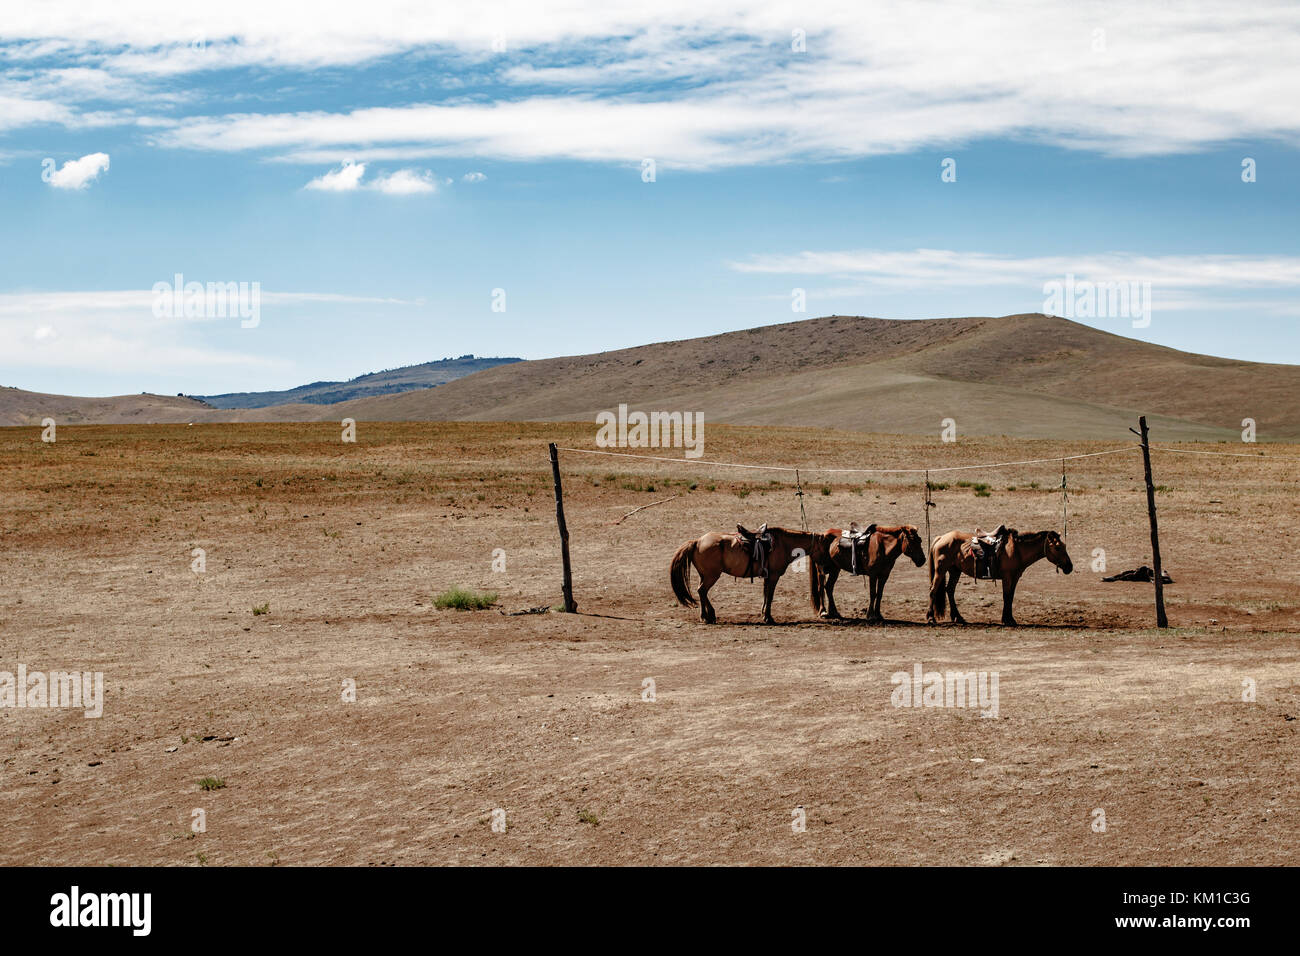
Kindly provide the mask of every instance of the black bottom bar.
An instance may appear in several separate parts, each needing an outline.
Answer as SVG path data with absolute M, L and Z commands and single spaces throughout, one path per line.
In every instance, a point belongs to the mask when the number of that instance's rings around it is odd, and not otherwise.
M 563 870 L 313 869 L 62 869 L 0 869 L 0 901 L 6 944 L 33 937 L 119 938 L 127 944 L 147 939 L 205 945 L 195 931 L 221 929 L 223 940 L 307 943 L 374 942 L 393 935 L 462 926 L 475 939 L 498 939 L 511 930 L 554 943 L 606 926 L 616 934 L 606 941 L 682 942 L 681 927 L 689 921 L 692 942 L 725 937 L 731 944 L 784 927 L 805 937 L 927 943 L 984 945 L 1028 931 L 1028 940 L 1167 939 L 1182 942 L 1193 936 L 1228 946 L 1290 929 L 1295 871 L 1284 869 L 819 869 Z M 71 922 L 113 922 L 116 926 L 71 926 Z

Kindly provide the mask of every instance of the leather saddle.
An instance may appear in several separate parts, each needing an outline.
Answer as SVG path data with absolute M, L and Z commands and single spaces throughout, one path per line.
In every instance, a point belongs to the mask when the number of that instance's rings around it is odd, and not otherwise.
M 1000 552 L 1003 544 L 1010 533 L 1004 523 L 990 533 L 985 533 L 977 528 L 971 541 L 971 549 L 974 560 L 977 579 L 996 580 L 1001 579 Z
M 850 553 L 850 569 L 852 574 L 856 575 L 865 574 L 870 537 L 875 533 L 877 525 L 873 523 L 864 528 L 859 528 L 856 522 L 852 522 L 847 533 L 842 535 L 842 543 L 846 542 Z
M 767 565 L 767 559 L 772 543 L 772 536 L 768 531 L 767 524 L 763 523 L 756 531 L 751 531 L 737 523 L 737 532 L 749 556 L 749 560 L 745 575 L 752 581 L 756 570 L 761 577 L 766 578 L 768 570 Z

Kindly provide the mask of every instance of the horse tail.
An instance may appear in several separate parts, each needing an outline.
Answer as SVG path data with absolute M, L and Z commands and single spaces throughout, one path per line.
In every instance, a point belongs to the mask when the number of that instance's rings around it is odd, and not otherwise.
M 932 609 L 938 617 L 942 617 L 946 612 L 946 589 L 941 586 L 935 591 L 936 564 L 935 559 L 935 543 L 932 542 L 929 549 L 929 574 L 931 586 Z
M 808 559 L 810 592 L 811 605 L 814 612 L 820 614 L 823 602 L 823 585 L 820 570 L 816 559 L 810 555 Z
M 693 607 L 698 603 L 689 591 L 689 581 L 690 571 L 696 550 L 697 540 L 693 540 L 684 544 L 677 550 L 672 559 L 670 569 L 670 575 L 673 592 L 679 604 L 685 607 Z

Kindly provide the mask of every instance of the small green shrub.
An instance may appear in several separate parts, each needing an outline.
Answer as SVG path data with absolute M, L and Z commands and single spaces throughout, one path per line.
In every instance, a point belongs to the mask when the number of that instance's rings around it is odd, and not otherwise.
M 434 601 L 435 606 L 442 609 L 471 610 L 480 610 L 488 608 L 495 604 L 498 596 L 496 592 L 479 592 L 459 587 L 453 587 L 435 596 Z

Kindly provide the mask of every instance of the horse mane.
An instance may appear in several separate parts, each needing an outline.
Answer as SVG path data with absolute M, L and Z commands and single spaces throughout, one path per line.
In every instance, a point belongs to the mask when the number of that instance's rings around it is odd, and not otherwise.
M 789 529 L 777 526 L 769 526 L 766 530 L 770 533 L 790 535 L 794 535 L 815 534 L 815 532 L 805 532 L 795 529 Z
M 1046 536 L 1055 533 L 1051 530 L 1042 530 L 1034 532 L 1019 532 L 1015 529 L 1007 529 L 1010 536 L 1029 544 L 1035 544 Z

